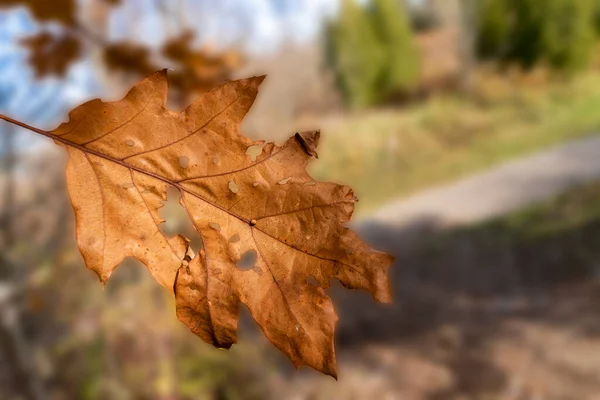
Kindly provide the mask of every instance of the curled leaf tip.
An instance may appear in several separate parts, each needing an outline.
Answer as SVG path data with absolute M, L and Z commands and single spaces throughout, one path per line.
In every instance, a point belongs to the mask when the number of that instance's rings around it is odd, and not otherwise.
M 295 137 L 301 145 L 304 151 L 308 154 L 318 159 L 318 154 L 316 151 L 320 138 L 320 130 L 313 130 L 311 131 L 307 131 L 295 134 Z

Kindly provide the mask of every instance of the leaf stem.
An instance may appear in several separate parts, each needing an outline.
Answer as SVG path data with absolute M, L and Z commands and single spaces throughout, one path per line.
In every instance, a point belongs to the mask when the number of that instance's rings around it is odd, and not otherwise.
M 135 166 L 125 163 L 124 161 L 102 153 L 84 146 L 70 141 L 52 133 L 32 126 L 11 118 L 4 115 L 0 114 L 0 119 L 10 123 L 47 137 L 66 146 L 78 149 L 84 153 L 88 153 L 100 158 L 113 162 L 131 170 L 150 176 L 159 180 L 178 189 L 204 201 L 209 204 L 237 218 L 244 223 L 250 224 L 251 221 L 243 217 L 233 213 L 216 204 L 209 201 L 189 191 L 190 190 L 178 183 L 159 175 Z
M 254 219 L 248 219 L 234 213 L 206 199 L 199 196 L 177 182 L 172 181 L 159 175 L 128 164 L 123 161 L 72 142 L 50 132 L 39 129 L 1 114 L 0 119 L 47 137 L 55 141 L 79 150 L 116 163 L 124 167 L 152 177 L 176 188 L 181 192 L 185 192 L 230 215 L 249 225 L 252 229 L 256 230 L 293 249 L 319 259 L 339 263 L 352 268 L 357 269 L 353 265 L 329 258 L 323 257 L 317 254 L 313 254 L 292 245 L 260 228 L 255 225 Z M 188 213 L 194 223 L 193 216 L 188 212 Z
M 52 139 L 58 139 L 58 137 L 49 132 L 39 129 L 19 121 L 11 118 L 2 114 L 0 114 L 0 119 L 15 125 L 26 129 L 42 135 L 48 137 Z

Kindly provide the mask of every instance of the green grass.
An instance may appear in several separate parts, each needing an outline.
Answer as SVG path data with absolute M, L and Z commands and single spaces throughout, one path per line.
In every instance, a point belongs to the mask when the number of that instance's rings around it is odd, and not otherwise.
M 358 212 L 365 213 L 390 200 L 430 186 L 446 182 L 546 147 L 593 133 L 600 129 L 600 73 L 588 72 L 568 82 L 556 82 L 532 88 L 515 84 L 490 84 L 489 94 L 480 96 L 477 102 L 449 95 L 431 99 L 424 103 L 398 110 L 375 110 L 328 120 L 322 127 L 324 133 L 319 153 L 321 161 L 314 163 L 312 171 L 316 178 L 344 183 L 353 187 L 361 200 Z

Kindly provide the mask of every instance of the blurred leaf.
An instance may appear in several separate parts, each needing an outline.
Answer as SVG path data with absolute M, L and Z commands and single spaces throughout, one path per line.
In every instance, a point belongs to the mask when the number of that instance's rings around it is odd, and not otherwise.
M 104 284 L 125 257 L 133 257 L 144 263 L 157 281 L 175 294 L 177 317 L 206 342 L 222 348 L 230 348 L 237 340 L 237 327 L 240 303 L 245 304 L 267 338 L 298 366 L 304 364 L 335 377 L 334 327 L 337 317 L 331 301 L 325 291 L 334 277 L 346 287 L 369 290 L 377 301 L 389 302 L 391 298 L 387 273 L 392 260 L 390 256 L 371 249 L 344 225 L 351 217 L 356 199 L 350 188 L 332 183 L 314 182 L 306 171 L 306 166 L 316 153 L 320 131 L 297 133 L 280 148 L 272 143 L 254 142 L 238 133 L 239 125 L 254 102 L 264 77 L 229 82 L 202 96 L 181 113 L 166 110 L 167 83 L 166 71 L 153 74 L 132 88 L 123 100 L 110 103 L 93 100 L 71 111 L 69 121 L 52 132 L 36 131 L 52 138 L 68 150 L 67 183 L 77 222 L 77 241 L 87 267 L 97 273 Z M 181 236 L 168 238 L 161 231 L 158 211 L 166 199 L 168 186 L 178 188 L 182 202 L 205 246 L 196 257 L 189 247 L 189 240 Z M 263 150 L 259 153 L 250 151 L 258 146 Z
M 80 43 L 77 39 L 70 35 L 60 36 L 55 36 L 47 32 L 44 32 L 22 39 L 22 43 L 30 52 L 28 61 L 35 71 L 36 77 L 41 78 L 52 75 L 57 76 L 63 76 L 71 64 L 77 60 L 80 54 Z
M 165 43 L 158 53 L 148 46 L 128 41 L 112 43 L 77 21 L 78 4 L 72 0 L 58 0 L 54 1 L 40 0 L 19 1 L 13 0 L 0 0 L 0 9 L 21 6 L 27 6 L 34 18 L 41 22 L 56 21 L 64 27 L 62 35 L 54 35 L 47 32 L 43 32 L 27 38 L 21 43 L 31 51 L 29 62 L 36 72 L 36 77 L 56 76 L 61 77 L 66 73 L 69 66 L 81 56 L 81 49 L 84 44 L 82 38 L 86 37 L 96 46 L 100 47 L 104 62 L 109 69 L 136 76 L 146 76 L 157 70 L 164 68 L 167 59 L 175 63 L 176 72 L 172 76 L 172 84 L 178 96 L 178 103 L 184 103 L 191 95 L 204 93 L 227 80 L 231 75 L 233 70 L 241 64 L 241 58 L 238 52 L 232 51 L 221 54 L 213 54 L 208 51 L 193 48 L 194 32 L 186 31 Z M 115 6 L 120 4 L 120 0 L 101 0 Z
M 140 75 L 147 75 L 157 69 L 150 61 L 150 50 L 144 46 L 128 42 L 117 42 L 106 46 L 103 50 L 104 60 L 107 66 L 112 69 Z
M 161 51 L 163 56 L 176 63 L 176 71 L 171 74 L 170 84 L 183 100 L 192 95 L 204 93 L 226 80 L 231 74 L 234 68 L 238 67 L 241 62 L 237 52 L 229 52 L 222 55 L 210 55 L 208 52 L 192 49 L 193 33 L 189 31 L 165 43 Z M 154 62 L 150 49 L 144 46 L 130 42 L 118 42 L 105 46 L 104 51 L 104 59 L 108 68 L 118 71 L 143 76 L 147 75 L 161 68 L 158 62 Z
M 203 93 L 211 89 L 225 80 L 231 75 L 232 70 L 240 66 L 241 62 L 241 57 L 238 52 L 232 51 L 221 54 L 212 54 L 206 50 L 198 50 L 193 48 L 194 33 L 190 31 L 185 31 L 181 35 L 166 42 L 162 48 L 162 52 L 164 56 L 178 64 L 177 72 L 171 75 L 171 82 L 178 90 L 186 92 L 188 95 Z

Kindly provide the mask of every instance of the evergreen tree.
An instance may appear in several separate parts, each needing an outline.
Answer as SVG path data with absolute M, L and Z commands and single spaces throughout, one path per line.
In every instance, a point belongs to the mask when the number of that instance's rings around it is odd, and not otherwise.
M 381 67 L 384 61 L 384 51 L 374 30 L 370 20 L 364 9 L 353 0 L 344 0 L 342 6 L 338 20 L 328 27 L 327 38 L 327 57 L 330 63 L 335 69 L 338 85 L 348 105 L 354 108 L 367 106 L 379 101 L 380 95 L 377 90 L 378 81 L 381 74 Z
M 596 39 L 594 23 L 594 0 L 553 0 L 548 3 L 548 7 L 542 7 L 545 11 L 543 26 L 541 30 L 541 38 L 540 51 L 551 66 L 570 71 L 578 69 L 586 65 L 590 58 Z
M 479 16 L 479 25 L 480 27 L 478 35 L 477 51 L 480 56 L 485 59 L 492 58 L 501 58 L 506 56 L 510 40 L 511 31 L 510 6 L 506 0 L 483 0 L 480 5 Z
M 478 47 L 480 55 L 487 57 L 497 57 L 506 61 L 515 61 L 527 68 L 542 62 L 562 71 L 571 72 L 586 65 L 592 53 L 596 35 L 595 19 L 597 7 L 597 0 L 545 0 L 543 4 L 536 0 L 482 0 L 481 8 Z
M 374 0 L 366 7 L 360 6 L 353 0 L 344 0 L 338 20 L 329 26 L 327 32 L 327 59 L 336 72 L 338 84 L 347 103 L 352 107 L 362 107 L 375 104 L 396 93 L 408 91 L 415 85 L 419 75 L 419 62 L 416 48 L 412 42 L 412 30 L 404 9 L 398 0 Z
M 403 5 L 397 0 L 372 0 L 370 12 L 373 25 L 385 53 L 385 58 L 380 77 L 378 90 L 383 94 L 390 94 L 396 92 L 404 92 L 413 88 L 419 77 L 419 57 L 412 39 L 412 33 L 410 23 Z

